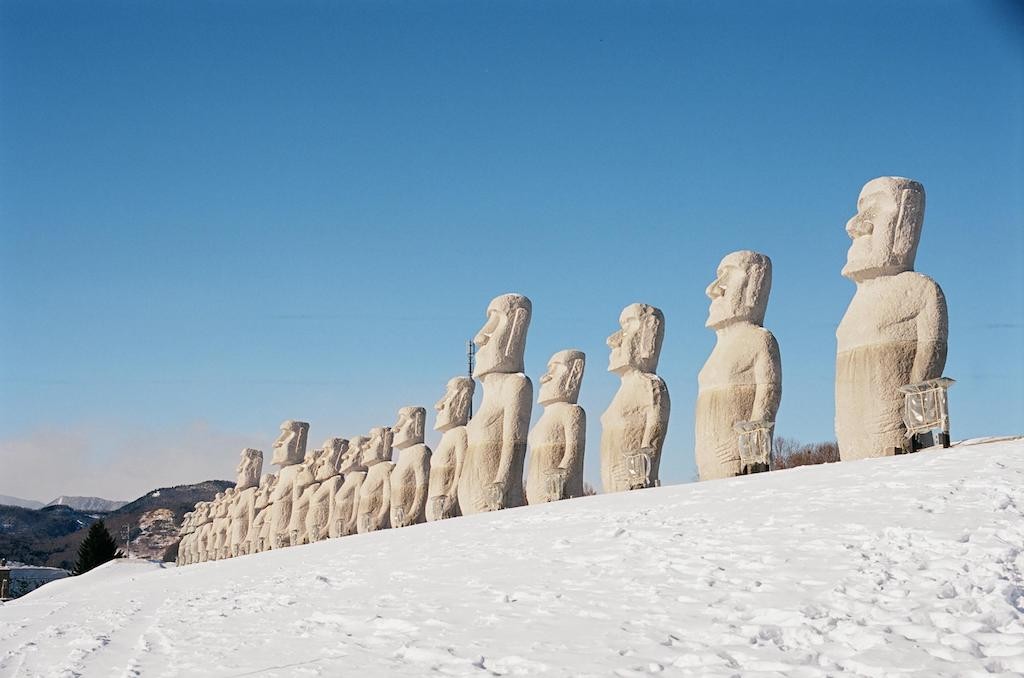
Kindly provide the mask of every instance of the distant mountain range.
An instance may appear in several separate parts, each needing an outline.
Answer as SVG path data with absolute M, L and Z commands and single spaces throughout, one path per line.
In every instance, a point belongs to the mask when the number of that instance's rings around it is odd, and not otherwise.
M 79 511 L 90 513 L 107 513 L 115 510 L 125 505 L 127 501 L 110 500 L 97 497 L 69 496 L 62 495 L 45 504 L 41 502 L 5 495 L 0 495 L 0 505 L 21 507 L 31 509 L 40 509 L 46 506 L 64 505 Z
M 63 497 L 42 508 L 32 509 L 9 504 L 0 506 L 0 557 L 33 565 L 46 565 L 70 569 L 75 561 L 78 547 L 92 523 L 101 517 L 113 536 L 122 544 L 121 527 L 131 526 L 132 555 L 159 560 L 166 555 L 173 557 L 178 538 L 177 528 L 184 513 L 191 510 L 196 502 L 211 500 L 216 493 L 233 486 L 234 482 L 213 480 L 190 485 L 184 485 L 154 490 L 127 504 L 94 498 Z M 95 508 L 85 511 L 76 509 L 75 504 L 94 508 L 100 504 L 86 502 L 79 504 L 80 498 L 122 505 L 106 514 Z
M 97 497 L 69 496 L 62 496 L 48 502 L 47 506 L 61 505 L 65 505 L 80 511 L 91 513 L 107 513 L 116 510 L 130 502 L 126 501 L 109 500 Z
M 41 509 L 45 504 L 34 500 L 21 499 L 21 498 L 0 494 L 0 505 L 5 506 L 11 506 L 29 509 Z

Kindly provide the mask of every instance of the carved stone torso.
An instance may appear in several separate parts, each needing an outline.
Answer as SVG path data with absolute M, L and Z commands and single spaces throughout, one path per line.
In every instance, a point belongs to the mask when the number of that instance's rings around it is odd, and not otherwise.
M 367 475 L 365 471 L 347 472 L 334 500 L 335 506 L 334 518 L 331 523 L 329 535 L 331 538 L 351 535 L 357 533 L 357 522 L 359 498 L 359 491 Z
M 251 487 L 237 493 L 230 510 L 230 531 L 229 544 L 230 552 L 234 555 L 241 551 L 253 522 L 255 515 L 254 505 L 258 488 Z
M 521 373 L 509 374 L 492 373 L 485 376 L 483 382 L 483 395 L 480 409 L 467 426 L 467 452 L 458 486 L 459 505 L 463 516 L 488 510 L 487 490 L 498 478 L 499 473 L 506 472 L 502 507 L 521 506 L 524 500 L 522 480 L 533 394 L 532 383 L 526 375 Z M 503 454 L 508 455 L 505 469 L 501 468 Z
M 289 535 L 292 546 L 309 542 L 306 531 L 306 519 L 312 497 L 318 487 L 316 482 L 313 468 L 310 464 L 304 463 L 293 481 L 292 496 L 293 502 L 289 525 Z
M 400 507 L 404 515 L 404 525 L 410 525 L 426 522 L 426 507 L 430 473 L 431 451 L 425 444 L 417 444 L 400 451 L 399 459 L 390 476 L 391 492 L 391 509 L 394 514 L 395 507 Z
M 904 395 L 898 390 L 901 386 L 940 377 L 945 365 L 948 330 L 945 299 L 939 286 L 927 276 L 911 271 L 892 276 L 885 276 L 861 282 L 837 330 L 836 380 L 835 389 L 837 439 L 842 460 L 892 455 L 903 443 L 905 428 L 902 418 Z
M 566 474 L 563 498 L 580 497 L 583 493 L 583 467 L 586 425 L 586 415 L 581 405 L 557 402 L 546 406 L 541 416 L 529 434 L 530 455 L 525 488 L 527 502 L 531 504 L 542 503 L 549 500 L 547 482 L 547 472 L 560 467 L 564 463 Z
M 444 516 L 436 514 L 435 507 L 431 502 L 431 498 L 444 495 L 450 498 L 448 509 L 449 517 L 461 515 L 458 504 L 458 484 L 457 469 L 464 461 L 468 443 L 466 426 L 458 426 L 444 432 L 436 450 L 431 457 L 430 464 L 427 515 L 427 519 L 431 521 L 440 519 Z
M 630 479 L 626 459 L 628 454 L 638 452 L 647 445 L 651 458 L 650 478 L 652 485 L 658 478 L 661 453 L 667 431 L 670 411 L 670 402 L 667 387 L 658 375 L 631 370 L 622 376 L 622 382 L 608 409 L 602 414 L 601 455 L 602 480 L 605 492 L 630 490 Z
M 695 416 L 696 460 L 701 480 L 732 477 L 740 473 L 739 435 L 734 428 L 735 423 L 758 420 L 775 420 L 781 397 L 781 360 L 778 345 L 773 335 L 765 329 L 745 321 L 717 332 L 715 347 L 698 376 L 698 393 Z
M 280 469 L 277 482 L 271 495 L 271 513 L 266 548 L 279 548 L 290 543 L 289 531 L 293 502 L 293 495 L 294 481 L 303 468 L 301 464 L 294 464 Z
M 395 464 L 391 462 L 384 461 L 377 463 L 370 467 L 359 489 L 357 516 L 357 531 L 361 533 L 390 528 L 390 498 L 391 492 L 390 477 Z
M 308 543 L 327 538 L 334 509 L 334 502 L 335 496 L 342 485 L 343 480 L 341 475 L 335 475 L 314 486 L 315 490 L 310 497 L 306 517 L 306 534 Z

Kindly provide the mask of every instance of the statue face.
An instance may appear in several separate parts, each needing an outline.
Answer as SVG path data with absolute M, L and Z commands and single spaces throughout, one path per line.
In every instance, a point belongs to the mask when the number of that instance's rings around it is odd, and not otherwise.
M 474 377 L 479 378 L 491 373 L 515 373 L 523 371 L 523 356 L 525 349 L 526 333 L 530 322 L 531 306 L 529 299 L 521 295 L 509 294 L 495 298 L 489 305 L 487 311 L 487 320 L 473 340 L 477 348 Z
M 256 486 L 259 480 L 263 459 L 261 451 L 250 448 L 242 450 L 240 462 L 236 470 L 236 489 L 243 490 Z
M 621 374 L 633 369 L 645 372 L 654 372 L 657 366 L 658 356 L 660 352 L 663 329 L 663 323 L 658 310 L 644 304 L 635 303 L 626 307 L 620 315 L 620 329 L 609 337 L 606 342 L 611 350 L 608 371 Z
M 852 242 L 841 274 L 857 282 L 884 275 L 892 275 L 912 269 L 923 223 L 924 201 L 923 187 L 917 182 L 899 177 L 882 177 L 868 182 L 863 188 L 857 201 L 857 213 L 846 223 L 846 230 Z
M 366 437 L 360 436 L 352 438 L 349 442 L 348 449 L 342 459 L 340 472 L 344 474 L 365 470 L 362 460 L 362 456 L 368 440 Z
M 425 409 L 421 407 L 406 407 L 399 410 L 397 423 L 392 427 L 393 437 L 393 446 L 399 449 L 404 449 L 413 445 L 422 443 L 424 438 Z
M 273 454 L 272 463 L 281 466 L 286 466 L 303 462 L 306 450 L 306 434 L 309 425 L 302 422 L 287 421 L 281 425 L 281 433 L 273 446 Z
M 548 362 L 547 371 L 540 379 L 538 402 L 542 405 L 546 405 L 557 402 L 577 403 L 583 372 L 585 359 L 583 352 L 572 350 L 566 350 L 554 354 Z
M 769 257 L 750 251 L 733 252 L 723 258 L 717 270 L 717 277 L 705 290 L 711 301 L 706 327 L 720 329 L 739 321 L 746 321 L 759 325 L 763 323 L 771 281 L 771 266 Z
M 319 461 L 316 472 L 316 478 L 321 481 L 331 477 L 340 473 L 342 460 L 349 447 L 349 441 L 343 438 L 334 437 L 325 441 L 322 448 L 324 451 Z
M 469 409 L 476 383 L 468 377 L 457 377 L 450 380 L 447 385 L 445 395 L 433 406 L 437 413 L 434 429 L 438 431 L 446 431 L 459 426 L 464 426 L 468 423 Z
M 364 466 L 368 467 L 383 461 L 390 461 L 392 454 L 392 433 L 390 428 L 386 427 L 377 427 L 371 430 L 362 455 L 362 462 Z

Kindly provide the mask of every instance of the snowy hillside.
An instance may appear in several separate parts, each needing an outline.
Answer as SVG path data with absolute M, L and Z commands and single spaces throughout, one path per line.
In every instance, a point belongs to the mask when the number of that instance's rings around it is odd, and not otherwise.
M 682 675 L 903 676 L 1022 675 L 1024 665 L 1024 440 L 979 443 L 909 456 L 804 468 L 736 479 L 593 497 L 371 534 L 177 569 L 143 562 L 112 563 L 86 576 L 57 582 L 0 608 L 0 676 L 206 676 L 527 675 Z

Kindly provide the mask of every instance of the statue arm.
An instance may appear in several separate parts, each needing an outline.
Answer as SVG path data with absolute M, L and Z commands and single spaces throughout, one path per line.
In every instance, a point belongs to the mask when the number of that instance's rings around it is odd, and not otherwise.
M 765 331 L 765 346 L 759 351 L 755 364 L 755 396 L 750 421 L 774 421 L 781 400 L 782 390 L 782 373 L 780 352 L 777 341 L 770 332 Z
M 527 438 L 532 400 L 532 384 L 528 377 L 517 375 L 515 384 L 507 394 L 507 403 L 504 409 L 501 454 L 497 472 L 493 482 L 501 482 L 507 487 L 509 477 L 514 459 L 517 453 L 517 448 L 525 445 Z
M 391 499 L 391 494 L 390 472 L 387 478 L 384 479 L 383 484 L 381 498 L 381 504 L 378 510 L 377 521 L 379 522 L 386 520 L 390 521 Z M 390 463 L 388 462 L 379 462 L 382 463 Z
M 458 437 L 454 442 L 455 464 L 454 475 L 448 493 L 449 500 L 454 501 L 458 493 L 458 487 L 466 454 L 468 447 L 468 438 L 465 427 L 461 427 L 460 433 Z
M 586 417 L 584 409 L 578 405 L 573 405 L 564 425 L 565 451 L 559 465 L 562 470 L 572 468 L 583 455 L 585 449 Z
M 648 410 L 645 420 L 643 436 L 641 442 L 641 449 L 655 449 L 659 454 L 666 433 L 670 410 L 670 403 L 667 388 L 663 380 L 659 377 L 652 375 L 651 391 L 652 399 L 652 405 Z
M 415 480 L 414 507 L 425 516 L 425 509 L 427 501 L 427 496 L 429 488 L 429 451 L 426 454 L 426 470 L 424 470 L 424 465 L 418 465 L 415 470 Z
M 933 282 L 929 281 L 933 287 L 928 293 L 928 298 L 917 318 L 917 328 L 918 344 L 910 377 L 911 383 L 916 383 L 940 377 L 945 366 L 947 350 L 948 320 L 946 301 L 940 288 Z

